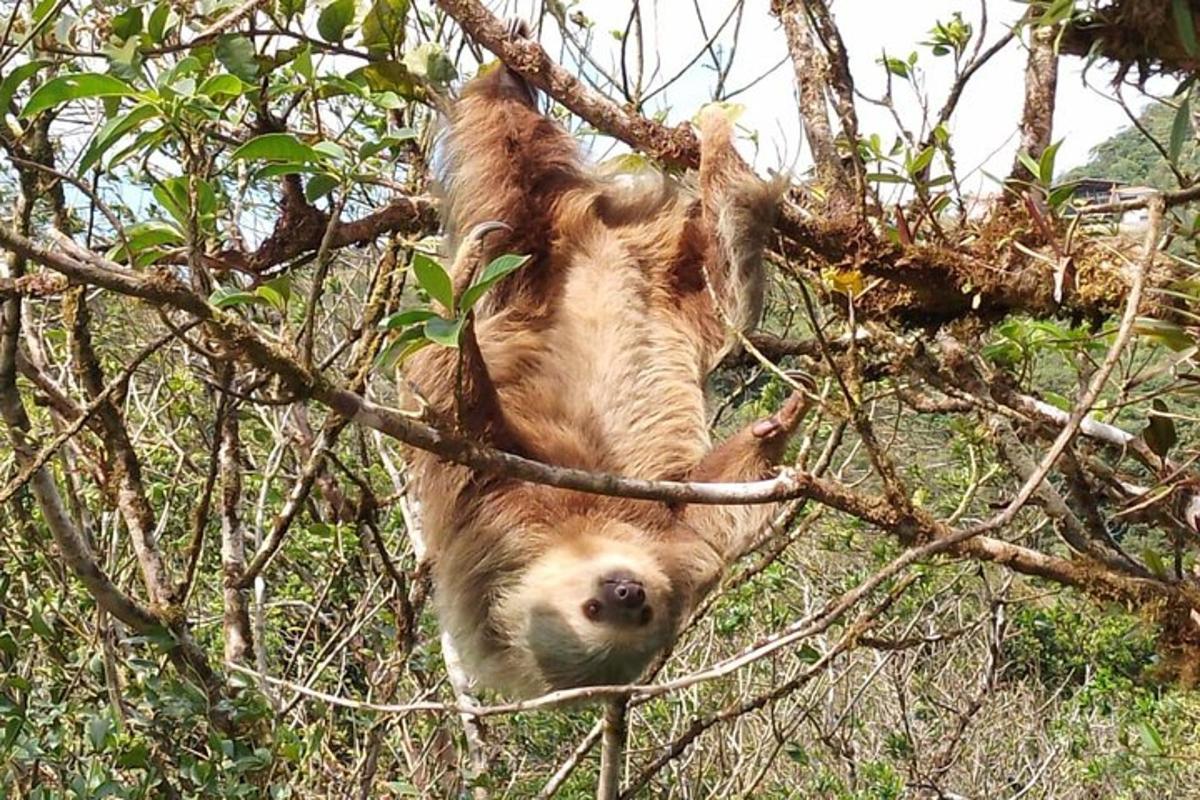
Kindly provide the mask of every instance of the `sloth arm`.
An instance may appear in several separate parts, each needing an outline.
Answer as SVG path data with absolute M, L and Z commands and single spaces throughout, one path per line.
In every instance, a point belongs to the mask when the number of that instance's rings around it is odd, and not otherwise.
M 781 457 L 791 436 L 801 421 L 808 406 L 804 393 L 795 392 L 774 415 L 750 424 L 715 448 L 689 473 L 688 480 L 698 482 L 745 482 L 769 478 Z M 683 520 L 693 529 L 729 563 L 741 555 L 767 523 L 778 512 L 779 502 L 747 505 L 688 505 L 683 512 Z

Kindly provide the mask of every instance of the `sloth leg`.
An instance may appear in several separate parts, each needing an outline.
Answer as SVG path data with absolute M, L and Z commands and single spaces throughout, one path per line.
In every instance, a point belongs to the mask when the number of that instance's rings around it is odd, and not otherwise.
M 802 420 L 808 406 L 806 394 L 796 391 L 775 414 L 749 425 L 710 452 L 689 474 L 688 480 L 706 482 L 743 482 L 769 478 L 783 454 L 788 441 Z M 711 505 L 689 505 L 684 512 L 684 520 L 703 538 L 729 561 L 740 555 L 778 510 L 779 503 L 725 506 Z
M 715 108 L 707 108 L 700 114 L 701 161 L 699 175 L 702 222 L 710 234 L 711 246 L 706 258 L 706 276 L 728 322 L 739 330 L 746 330 L 756 324 L 762 308 L 764 290 L 761 257 L 773 224 L 784 183 L 779 180 L 766 182 L 757 177 L 734 148 L 732 123 L 723 112 Z

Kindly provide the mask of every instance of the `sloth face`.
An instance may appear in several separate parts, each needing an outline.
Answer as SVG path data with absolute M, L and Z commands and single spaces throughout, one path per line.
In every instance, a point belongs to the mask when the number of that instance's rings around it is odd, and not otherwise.
M 528 650 L 545 686 L 554 689 L 578 686 L 627 683 L 636 680 L 656 653 L 668 643 L 672 630 L 672 586 L 660 566 L 642 549 L 609 538 L 591 543 L 574 542 L 572 546 L 555 548 L 532 565 L 522 578 L 522 590 L 509 596 L 504 604 L 513 646 Z

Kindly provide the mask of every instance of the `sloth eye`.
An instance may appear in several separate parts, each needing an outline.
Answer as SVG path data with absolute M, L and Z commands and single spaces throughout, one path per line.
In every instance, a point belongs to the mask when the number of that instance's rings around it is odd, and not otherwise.
M 600 615 L 602 608 L 602 606 L 600 602 L 594 599 L 590 599 L 583 605 L 583 614 L 590 620 L 596 620 Z
M 650 607 L 646 605 L 643 609 L 640 615 L 639 624 L 644 625 L 648 623 L 651 619 L 652 615 L 652 611 Z

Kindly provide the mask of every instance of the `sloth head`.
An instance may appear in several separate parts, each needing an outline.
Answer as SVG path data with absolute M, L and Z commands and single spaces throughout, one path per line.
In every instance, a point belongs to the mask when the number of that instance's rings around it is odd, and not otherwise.
M 632 544 L 622 523 L 603 522 L 603 530 L 585 531 L 550 549 L 523 572 L 519 587 L 505 596 L 498 610 L 511 645 L 527 653 L 538 674 L 535 684 L 551 689 L 632 682 L 638 678 L 654 655 L 670 641 L 678 611 L 670 580 L 644 544 Z

